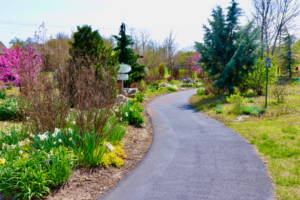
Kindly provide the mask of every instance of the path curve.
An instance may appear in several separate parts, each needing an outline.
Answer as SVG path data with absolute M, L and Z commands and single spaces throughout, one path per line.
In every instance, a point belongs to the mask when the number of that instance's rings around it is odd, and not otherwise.
M 189 104 L 190 97 L 195 94 L 196 90 L 189 90 L 181 92 L 174 93 L 163 96 L 156 99 L 147 106 L 147 111 L 150 115 L 154 131 L 154 135 L 152 144 L 146 155 L 136 168 L 131 171 L 117 186 L 99 199 L 100 200 L 180 200 L 209 199 L 216 200 L 220 199 L 257 200 L 264 200 L 273 199 L 273 189 L 271 181 L 268 177 L 265 165 L 256 153 L 255 149 L 237 133 L 220 122 L 211 118 L 207 118 L 201 113 L 194 110 Z

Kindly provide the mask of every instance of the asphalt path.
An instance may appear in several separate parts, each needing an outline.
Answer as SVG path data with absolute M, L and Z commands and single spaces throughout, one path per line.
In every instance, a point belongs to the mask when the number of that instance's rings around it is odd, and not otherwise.
M 265 164 L 258 156 L 254 148 L 237 133 L 220 122 L 206 116 L 200 112 L 195 111 L 189 104 L 190 97 L 196 93 L 196 90 L 189 90 L 181 92 L 174 93 L 163 96 L 156 99 L 147 106 L 147 111 L 150 116 L 154 130 L 154 135 L 152 144 L 143 160 L 113 189 L 98 200 L 178 200 L 208 199 L 217 200 L 221 199 L 238 200 L 264 200 L 273 199 L 273 187 L 271 181 L 268 176 Z

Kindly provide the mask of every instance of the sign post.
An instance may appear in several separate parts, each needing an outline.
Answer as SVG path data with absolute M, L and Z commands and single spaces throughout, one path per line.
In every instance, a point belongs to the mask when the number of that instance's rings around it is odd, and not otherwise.
M 127 64 L 121 63 L 120 65 L 120 69 L 118 71 L 117 80 L 121 80 L 122 81 L 121 85 L 122 83 L 122 87 L 121 91 L 123 91 L 124 80 L 128 80 L 128 74 L 125 74 L 131 71 L 131 66 Z

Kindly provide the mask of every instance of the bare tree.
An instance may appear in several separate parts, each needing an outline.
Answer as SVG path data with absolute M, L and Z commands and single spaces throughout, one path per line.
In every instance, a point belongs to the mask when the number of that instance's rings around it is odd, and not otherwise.
M 275 1 L 277 0 L 252 0 L 253 8 L 254 6 L 254 11 L 252 14 L 256 20 L 257 24 L 260 28 L 261 32 L 261 41 L 262 47 L 263 49 L 265 45 L 267 49 L 267 53 L 269 56 L 270 48 L 270 44 L 272 40 L 274 33 L 271 29 L 273 28 L 273 22 L 275 18 L 276 3 Z M 262 58 L 264 54 L 264 49 L 262 51 L 262 56 L 261 54 Z
M 280 53 L 281 39 L 281 35 L 284 28 L 289 29 L 294 27 L 295 25 L 295 18 L 299 16 L 300 12 L 300 8 L 299 1 L 297 0 L 276 0 L 276 7 L 277 5 L 276 12 L 276 22 L 275 26 L 276 32 L 274 41 L 273 45 L 272 54 L 273 56 L 277 43 L 278 39 L 279 41 L 279 51 Z
M 166 53 L 166 56 L 167 64 L 171 69 L 172 71 L 174 63 L 173 61 L 175 61 L 176 52 L 178 48 L 178 44 L 176 43 L 175 42 L 176 36 L 173 37 L 173 33 L 172 30 L 171 30 L 168 37 L 164 40 L 163 45 L 165 49 Z
M 145 50 L 146 46 L 149 41 L 149 36 L 150 38 L 151 32 L 150 34 L 147 30 L 143 29 L 144 30 L 140 30 L 139 35 L 140 35 L 141 47 L 141 54 L 143 55 L 145 54 Z

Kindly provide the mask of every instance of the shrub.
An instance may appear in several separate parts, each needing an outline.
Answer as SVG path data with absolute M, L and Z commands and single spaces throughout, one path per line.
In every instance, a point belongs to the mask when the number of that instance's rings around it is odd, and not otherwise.
M 163 77 L 165 76 L 166 67 L 164 63 L 160 63 L 159 68 L 159 75 Z
M 174 85 L 172 86 L 167 87 L 168 90 L 174 92 L 178 91 L 178 87 Z
M 2 99 L 4 100 L 0 100 L 0 119 L 3 120 L 13 120 L 21 117 L 21 111 L 19 107 L 18 99 Z
M 173 76 L 177 81 L 179 77 L 179 69 L 176 67 L 175 66 L 171 72 L 171 76 Z
M 138 102 L 142 103 L 144 100 L 144 94 L 143 94 L 139 92 L 137 94 L 136 92 L 135 98 L 136 98 Z
M 221 104 L 217 105 L 214 109 L 218 115 L 219 114 L 220 114 L 224 112 L 223 107 L 223 106 L 224 105 Z
M 130 87 L 131 88 L 137 88 L 139 92 L 144 93 L 145 91 L 145 87 L 139 82 L 135 82 L 131 84 Z
M 1 91 L 0 92 L 0 99 L 5 99 L 6 97 L 6 93 Z
M 255 100 L 253 99 L 248 99 L 248 101 L 247 99 L 248 103 L 254 103 Z
M 247 106 L 243 106 L 240 108 L 242 113 L 248 115 L 259 115 L 264 113 L 265 111 L 260 109 L 260 108 L 256 106 L 252 106 L 248 107 Z
M 205 90 L 203 89 L 198 89 L 197 92 L 198 95 L 205 95 Z
M 237 94 L 232 94 L 234 95 L 230 95 L 230 97 L 227 97 L 226 100 L 230 103 L 234 105 L 234 107 L 233 112 L 237 114 L 238 114 L 242 111 L 240 109 L 244 101 L 244 98 L 241 96 Z
M 117 117 L 122 116 L 122 121 L 126 121 L 130 124 L 140 125 L 141 124 L 144 122 L 144 117 L 142 114 L 142 113 L 144 110 L 143 106 L 139 103 L 129 100 L 128 99 L 127 103 L 123 104 L 123 106 L 121 106 L 119 111 L 117 112 L 116 113 Z
M 167 79 L 167 80 L 170 84 L 175 78 L 173 76 L 169 76 Z
M 285 99 L 285 95 L 287 94 L 286 87 L 286 85 L 282 84 L 284 85 L 276 85 L 275 83 L 271 89 L 271 90 L 273 94 L 276 98 L 278 103 L 284 103 Z

